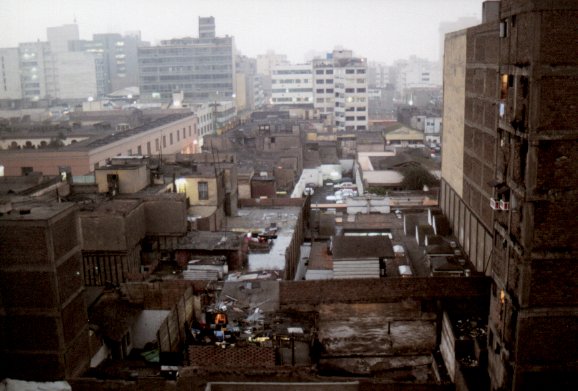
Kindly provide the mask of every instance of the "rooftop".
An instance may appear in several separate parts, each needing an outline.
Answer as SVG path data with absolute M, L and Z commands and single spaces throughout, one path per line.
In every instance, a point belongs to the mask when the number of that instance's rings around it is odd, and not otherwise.
M 393 248 L 391 240 L 386 236 L 351 237 L 347 236 L 338 236 L 333 238 L 333 244 L 332 251 L 334 260 L 341 259 L 352 259 L 375 258 L 393 258 L 394 256 Z

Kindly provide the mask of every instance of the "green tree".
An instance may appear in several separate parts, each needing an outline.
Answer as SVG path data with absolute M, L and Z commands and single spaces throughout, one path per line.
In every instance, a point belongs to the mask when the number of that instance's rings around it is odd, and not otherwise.
M 425 185 L 429 187 L 434 187 L 439 186 L 439 180 L 426 169 L 421 166 L 413 166 L 400 169 L 400 171 L 404 178 L 400 186 L 405 190 L 422 190 Z

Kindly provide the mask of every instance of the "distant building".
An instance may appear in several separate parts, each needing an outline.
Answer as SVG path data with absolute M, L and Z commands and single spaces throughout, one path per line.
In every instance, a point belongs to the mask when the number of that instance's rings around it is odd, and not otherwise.
M 125 88 L 138 86 L 139 82 L 138 77 L 138 56 L 137 58 L 138 47 L 148 45 L 148 43 L 141 41 L 139 32 L 131 34 L 123 35 L 116 33 L 94 34 L 92 41 L 80 40 L 73 41 L 68 44 L 71 51 L 92 53 L 98 56 L 101 62 L 97 77 L 99 81 L 99 95 L 108 94 L 121 89 Z
M 23 95 L 20 71 L 20 53 L 18 48 L 1 48 L 0 53 L 0 107 L 3 101 L 17 100 L 22 99 Z
M 199 38 L 186 38 L 163 40 L 159 46 L 142 47 L 138 48 L 138 60 L 140 95 L 141 99 L 147 101 L 169 102 L 174 92 L 183 92 L 185 102 L 207 102 L 215 100 L 233 100 L 235 92 L 235 49 L 233 37 L 215 37 L 215 29 L 214 18 L 199 18 Z
M 344 50 L 335 50 L 324 59 L 313 59 L 314 93 L 314 105 L 322 117 L 330 117 L 337 131 L 368 130 L 368 100 L 367 63 L 365 58 L 353 57 L 352 51 Z
M 279 65 L 272 67 L 271 72 L 272 94 L 271 103 L 274 105 L 294 105 L 313 104 L 313 81 L 311 64 L 300 64 L 298 65 Z
M 438 87 L 442 85 L 442 67 L 440 63 L 431 61 L 415 56 L 411 56 L 407 59 L 399 60 L 394 63 L 392 71 L 393 72 L 392 79 L 398 98 L 406 103 L 411 104 L 411 89 L 416 88 L 421 88 Z
M 249 110 L 254 110 L 262 107 L 265 103 L 265 96 L 261 80 L 263 80 L 257 75 L 256 66 L 256 60 L 242 55 L 237 55 L 236 60 L 236 74 L 235 78 L 236 86 L 235 102 L 238 111 Z
M 153 156 L 160 156 L 182 152 L 195 152 L 197 147 L 193 141 L 197 140 L 196 117 L 190 113 L 169 115 L 135 128 L 116 132 L 100 138 L 93 138 L 79 142 L 60 148 L 9 150 L 0 151 L 0 160 L 4 167 L 6 175 L 21 175 L 35 171 L 42 172 L 46 175 L 59 175 L 62 169 L 75 175 L 85 175 L 100 167 L 105 166 L 109 160 L 119 155 L 126 156 L 140 155 Z

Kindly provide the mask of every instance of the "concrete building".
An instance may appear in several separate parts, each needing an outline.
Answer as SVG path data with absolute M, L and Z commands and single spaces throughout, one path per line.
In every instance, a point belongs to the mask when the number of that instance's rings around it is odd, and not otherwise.
M 368 88 L 372 88 L 376 89 L 386 88 L 392 83 L 391 78 L 391 67 L 383 63 L 374 62 L 370 62 L 367 69 L 368 81 Z
M 442 73 L 441 64 L 437 62 L 433 62 L 423 58 L 412 55 L 408 59 L 398 60 L 393 65 L 395 77 L 393 80 L 398 98 L 407 103 L 411 100 L 411 94 L 410 90 L 413 88 L 426 88 L 440 86 L 442 85 Z
M 20 175 L 27 172 L 38 171 L 48 175 L 58 175 L 63 169 L 73 175 L 84 175 L 106 165 L 108 161 L 119 155 L 126 156 L 138 155 L 155 156 L 161 157 L 178 153 L 189 153 L 196 152 L 197 146 L 194 142 L 197 138 L 196 117 L 190 113 L 183 113 L 169 115 L 129 130 L 117 131 L 100 138 L 93 138 L 56 149 L 40 149 L 6 150 L 0 151 L 0 165 L 4 165 L 5 175 Z
M 101 58 L 102 63 L 99 78 L 104 83 L 99 91 L 99 95 L 108 94 L 121 89 L 131 87 L 139 86 L 138 71 L 138 47 L 143 46 L 147 46 L 148 42 L 141 41 L 140 32 L 122 35 L 117 33 L 94 34 L 92 40 L 77 40 L 69 43 L 69 51 L 92 53 Z
M 69 45 L 71 41 L 75 41 L 79 40 L 79 30 L 77 24 L 69 24 L 65 25 L 52 27 L 47 27 L 47 40 L 53 53 L 60 53 L 69 51 Z
M 313 59 L 314 81 L 314 104 L 322 117 L 328 117 L 337 131 L 368 130 L 368 114 L 367 63 L 365 58 L 354 57 L 352 52 L 348 50 L 335 50 L 324 59 Z
M 269 102 L 272 96 L 271 71 L 273 67 L 281 65 L 288 65 L 289 61 L 287 60 L 287 56 L 282 54 L 277 54 L 273 51 L 267 51 L 267 53 L 257 56 L 256 61 L 256 70 L 260 80 L 264 93 L 264 98 L 266 103 Z
M 20 74 L 20 57 L 18 48 L 4 48 L 0 50 L 0 106 L 2 101 L 16 100 L 22 98 L 22 88 Z
M 233 100 L 235 92 L 235 51 L 234 40 L 232 36 L 216 37 L 215 30 L 214 18 L 199 18 L 199 38 L 186 38 L 163 40 L 159 46 L 142 47 L 138 48 L 140 98 L 146 101 L 171 102 L 173 92 L 183 92 L 185 102 L 207 102 L 215 100 Z
M 499 5 L 499 14 L 489 2 L 484 3 L 484 17 L 481 25 L 446 35 L 444 75 L 444 124 L 441 205 L 464 249 L 478 270 L 493 278 L 487 339 L 488 367 L 491 389 L 509 389 L 516 390 L 549 388 L 572 389 L 577 387 L 575 337 L 578 331 L 578 291 L 576 280 L 577 231 L 571 228 L 578 210 L 576 201 L 577 165 L 576 145 L 578 137 L 575 115 L 578 61 L 569 54 L 574 50 L 576 38 L 575 21 L 578 16 L 577 3 L 504 0 Z
M 1 376 L 28 380 L 51 381 L 78 376 L 87 369 L 90 361 L 87 314 L 82 276 L 82 267 L 80 254 L 81 242 L 76 206 L 67 202 L 50 205 L 25 207 L 0 216 L 0 248 L 1 308 L 0 323 L 3 327 L 0 339 Z
M 281 65 L 273 66 L 271 70 L 272 96 L 271 103 L 274 105 L 300 105 L 313 103 L 313 81 L 311 64 L 299 64 L 297 65 Z

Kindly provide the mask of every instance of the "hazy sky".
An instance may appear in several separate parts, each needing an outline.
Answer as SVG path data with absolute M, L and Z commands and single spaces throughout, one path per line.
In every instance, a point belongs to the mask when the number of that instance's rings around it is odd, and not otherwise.
M 307 53 L 313 51 L 321 53 L 330 51 L 337 46 L 353 50 L 356 55 L 367 57 L 369 61 L 381 61 L 388 62 L 414 54 L 434 60 L 438 58 L 439 35 L 438 28 L 441 21 L 454 21 L 460 17 L 474 17 L 481 19 L 482 0 L 191 0 L 0 0 L 0 47 L 15 47 L 19 43 L 46 39 L 46 27 L 72 23 L 76 17 L 82 39 L 90 39 L 94 33 L 121 32 L 140 30 L 143 39 L 154 43 L 162 39 L 197 35 L 198 16 L 215 16 L 217 36 L 234 35 L 237 49 L 244 54 L 254 57 L 271 49 L 288 56 L 292 62 L 303 62 Z

